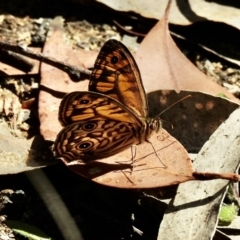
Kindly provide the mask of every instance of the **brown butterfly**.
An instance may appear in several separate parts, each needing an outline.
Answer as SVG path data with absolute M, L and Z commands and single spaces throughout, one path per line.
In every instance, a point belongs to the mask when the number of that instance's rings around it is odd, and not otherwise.
M 129 147 L 135 144 L 139 144 L 149 139 L 153 131 L 159 131 L 161 124 L 160 118 L 148 119 L 148 106 L 146 96 L 138 67 L 130 51 L 121 43 L 115 40 L 109 40 L 103 46 L 95 62 L 89 85 L 89 92 L 73 92 L 65 96 L 62 101 L 59 108 L 59 120 L 64 127 L 57 136 L 53 149 L 56 157 L 63 159 L 67 163 L 77 160 L 81 160 L 84 162 L 105 158 L 120 152 Z

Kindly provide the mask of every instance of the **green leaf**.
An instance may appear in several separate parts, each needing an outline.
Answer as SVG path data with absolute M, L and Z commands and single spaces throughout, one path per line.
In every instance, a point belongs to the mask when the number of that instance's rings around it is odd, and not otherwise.
M 231 223 L 237 215 L 238 214 L 238 210 L 239 210 L 237 206 L 232 204 L 233 205 L 222 205 L 221 208 L 219 216 L 219 221 L 218 225 L 222 226 L 226 226 L 230 224 L 231 224 Z
M 18 221 L 12 220 L 7 220 L 5 223 L 7 226 L 13 230 L 13 232 L 17 233 L 29 239 L 34 240 L 50 240 L 52 239 L 40 230 L 34 226 Z

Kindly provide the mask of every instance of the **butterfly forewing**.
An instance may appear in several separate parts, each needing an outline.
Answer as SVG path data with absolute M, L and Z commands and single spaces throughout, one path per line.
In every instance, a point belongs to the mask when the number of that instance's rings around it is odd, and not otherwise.
M 124 45 L 119 42 L 115 40 L 110 40 L 105 43 L 100 52 L 95 63 L 94 68 L 92 72 L 91 79 L 89 86 L 89 90 L 95 92 L 102 93 L 115 99 L 122 103 L 136 113 L 138 117 L 145 119 L 148 113 L 148 109 L 146 97 L 141 78 L 139 69 L 132 55 L 128 49 Z
M 102 94 L 91 92 L 73 92 L 66 95 L 62 101 L 59 108 L 59 120 L 64 127 L 72 123 L 87 120 L 87 119 L 102 120 L 108 119 L 125 122 L 133 123 L 141 127 L 142 123 L 141 120 L 136 117 L 134 113 L 122 104 L 114 99 Z

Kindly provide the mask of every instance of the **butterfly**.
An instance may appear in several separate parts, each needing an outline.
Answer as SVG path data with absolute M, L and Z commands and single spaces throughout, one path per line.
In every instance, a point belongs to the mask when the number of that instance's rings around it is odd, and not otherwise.
M 91 161 L 106 158 L 122 151 L 132 146 L 148 141 L 153 131 L 158 132 L 161 127 L 161 121 L 159 117 L 152 119 L 148 118 L 148 104 L 139 69 L 131 53 L 121 42 L 112 39 L 107 41 L 101 49 L 99 54 L 95 62 L 91 75 L 89 85 L 89 91 L 78 91 L 67 94 L 62 100 L 59 109 L 59 121 L 64 127 L 59 133 L 54 144 L 53 149 L 56 158 L 61 158 L 66 164 L 76 160 L 80 160 L 85 163 Z

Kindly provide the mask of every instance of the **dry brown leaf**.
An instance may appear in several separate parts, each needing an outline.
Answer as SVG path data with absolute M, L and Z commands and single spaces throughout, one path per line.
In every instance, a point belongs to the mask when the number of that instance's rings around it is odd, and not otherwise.
M 157 112 L 162 111 L 167 108 L 173 103 L 186 96 L 191 94 L 191 97 L 177 104 L 169 109 L 161 115 L 163 122 L 163 127 L 173 136 L 190 152 L 195 153 L 199 151 L 203 145 L 222 122 L 224 122 L 235 109 L 239 107 L 239 105 L 233 102 L 227 100 L 220 97 L 216 97 L 198 92 L 181 91 L 178 95 L 175 91 L 161 90 L 147 94 L 149 102 L 152 106 L 151 111 L 151 115 L 155 116 Z
M 50 140 L 55 141 L 56 135 L 60 130 L 61 126 L 57 119 L 58 114 L 58 110 L 60 102 L 63 96 L 67 93 L 78 90 L 83 91 L 88 89 L 88 81 L 73 82 L 66 73 L 55 68 L 47 64 L 42 64 L 41 69 L 41 89 L 39 97 L 39 116 L 41 124 L 40 129 L 42 134 L 46 140 Z M 90 64 L 88 64 L 89 58 L 93 64 L 96 57 L 96 53 L 92 52 L 82 51 L 76 51 L 71 48 L 63 43 L 63 37 L 62 18 L 56 18 L 51 25 L 51 31 L 45 44 L 43 51 L 44 54 L 55 57 L 56 59 L 60 59 L 70 64 L 85 67 Z
M 223 22 L 240 29 L 240 20 L 239 22 L 240 11 L 238 7 L 231 6 L 231 3 L 227 4 L 222 4 L 217 2 L 200 0 L 193 0 L 183 1 L 173 0 L 170 14 L 169 18 L 169 22 L 174 24 L 187 25 L 195 22 L 209 20 Z M 130 1 L 101 0 L 100 0 L 96 2 L 100 2 L 116 10 L 121 11 L 125 11 L 127 12 L 132 11 L 145 17 L 150 18 L 159 19 L 163 16 L 164 12 L 169 0 L 154 0 L 146 1 L 142 0 Z
M 168 28 L 168 14 L 170 9 L 169 7 L 161 20 L 155 25 L 144 39 L 139 48 L 136 54 L 136 60 L 140 69 L 146 91 L 149 92 L 160 89 L 163 90 L 176 90 L 178 93 L 180 90 L 197 91 L 209 94 L 216 96 L 220 93 L 237 102 L 240 102 L 235 97 L 226 90 L 211 80 L 191 63 L 181 52 L 177 47 L 170 35 Z
M 82 164 L 76 160 L 70 164 L 65 164 L 72 170 L 81 175 L 98 183 L 109 186 L 121 188 L 152 188 L 173 185 L 190 180 L 195 179 L 192 175 L 193 170 L 191 161 L 186 151 L 178 141 L 172 137 L 171 137 L 163 128 L 159 134 L 155 134 L 151 137 L 150 141 L 153 145 L 159 157 L 158 159 L 151 144 L 146 142 L 137 146 L 132 150 L 137 153 L 134 159 L 134 166 L 132 171 L 132 153 L 130 148 L 116 155 L 87 164 Z
M 240 65 L 238 49 L 240 22 L 239 16 L 240 12 L 237 3 L 220 4 L 220 3 L 201 0 L 196 0 L 182 1 L 172 0 L 171 10 L 169 16 L 169 23 L 171 23 L 171 30 L 174 35 L 185 39 L 198 45 L 206 50 L 211 52 L 226 60 L 234 63 Z M 159 19 L 164 14 L 165 8 L 168 4 L 168 0 L 147 1 L 119 1 L 97 0 L 116 10 L 121 11 L 132 11 L 145 17 Z M 227 33 L 227 35 L 222 32 Z

